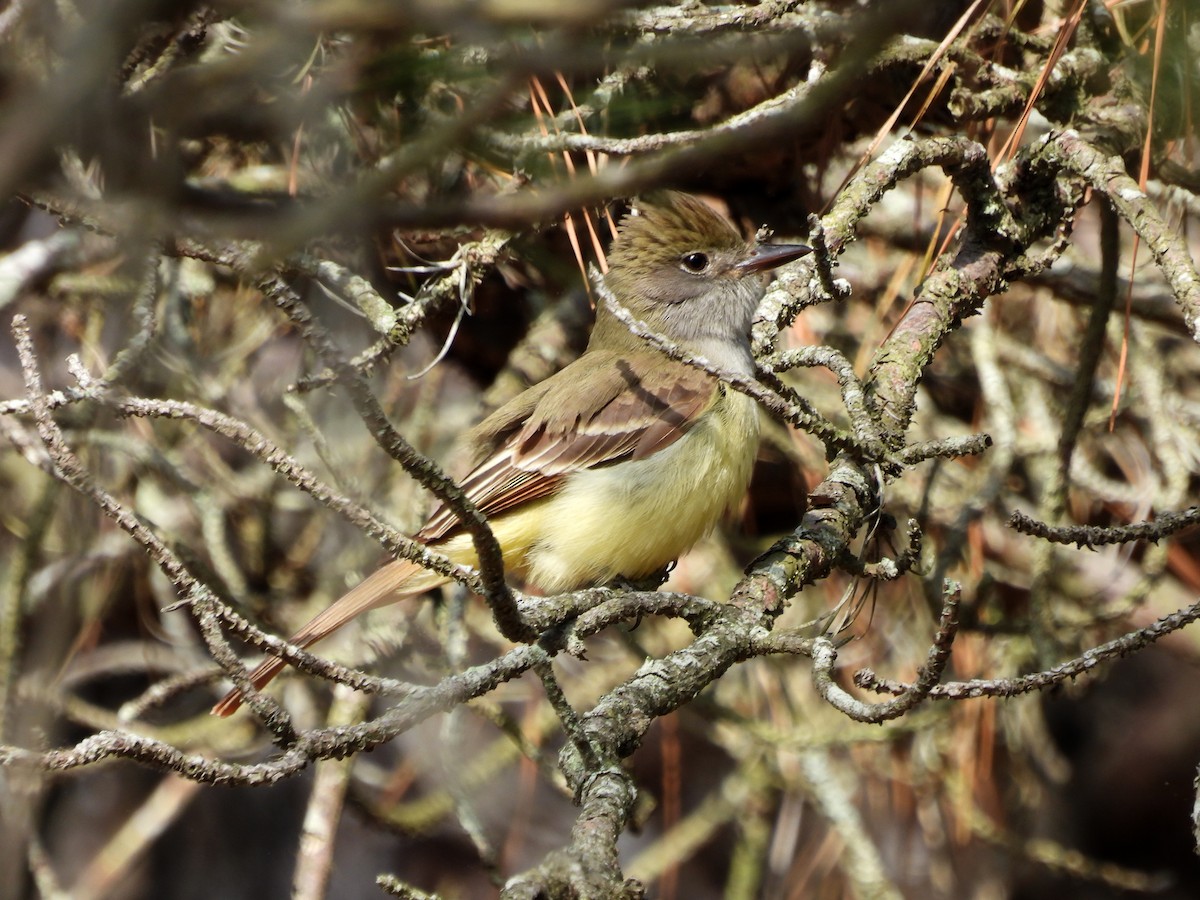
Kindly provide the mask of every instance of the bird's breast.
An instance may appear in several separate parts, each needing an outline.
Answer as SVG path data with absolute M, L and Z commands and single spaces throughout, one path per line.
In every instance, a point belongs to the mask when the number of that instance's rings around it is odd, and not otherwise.
M 747 488 L 758 444 L 759 426 L 757 408 L 751 399 L 723 385 L 714 403 L 678 441 L 648 457 L 574 473 L 556 495 L 542 502 L 540 534 L 525 559 L 530 579 L 546 591 L 556 591 L 608 581 L 618 576 L 641 578 L 659 570 L 702 538 L 725 512 L 739 502 Z

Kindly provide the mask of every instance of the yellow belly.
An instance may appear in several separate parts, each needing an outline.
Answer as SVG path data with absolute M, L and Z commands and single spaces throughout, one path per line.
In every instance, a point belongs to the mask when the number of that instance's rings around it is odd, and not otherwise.
M 722 515 L 741 500 L 747 487 L 757 450 L 759 428 L 755 403 L 729 388 L 680 440 L 650 457 L 576 473 L 555 496 L 541 502 L 538 533 L 524 560 L 529 579 L 549 592 L 605 582 L 617 577 L 639 578 L 654 573 L 679 556 L 709 532 Z
M 489 523 L 504 553 L 506 567 L 550 593 L 603 583 L 620 576 L 634 579 L 653 574 L 678 557 L 712 529 L 721 516 L 744 497 L 757 451 L 759 431 L 757 408 L 751 399 L 728 388 L 680 440 L 647 458 L 584 471 L 572 475 L 558 493 L 493 518 Z M 477 565 L 470 537 L 460 532 L 438 544 L 438 549 L 460 564 Z

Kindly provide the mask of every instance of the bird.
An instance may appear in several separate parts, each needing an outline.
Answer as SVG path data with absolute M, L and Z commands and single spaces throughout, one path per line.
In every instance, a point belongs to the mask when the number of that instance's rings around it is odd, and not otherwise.
M 661 571 L 699 540 L 745 495 L 759 444 L 757 404 L 704 369 L 673 358 L 632 331 L 610 308 L 600 303 L 588 345 L 579 358 L 492 412 L 465 436 L 470 472 L 460 484 L 466 495 L 486 517 L 501 549 L 506 570 L 550 594 L 624 579 L 634 582 Z M 750 343 L 750 323 L 774 268 L 812 252 L 803 244 L 775 244 L 743 239 L 729 221 L 696 196 L 674 191 L 655 191 L 635 200 L 618 225 L 602 286 L 634 318 L 687 353 L 707 360 L 715 371 L 751 378 L 756 373 Z M 288 642 L 306 649 L 366 611 L 428 591 L 450 579 L 404 558 L 384 565 L 295 632 Z M 448 507 L 436 508 L 414 538 L 459 564 L 478 565 L 472 539 Z M 271 655 L 249 674 L 251 682 L 260 689 L 287 664 Z M 245 699 L 235 688 L 211 709 L 216 716 L 230 716 Z

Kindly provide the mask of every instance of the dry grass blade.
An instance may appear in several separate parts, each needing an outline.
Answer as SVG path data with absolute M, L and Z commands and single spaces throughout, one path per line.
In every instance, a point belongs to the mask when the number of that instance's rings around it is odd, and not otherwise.
M 843 190 L 853 177 L 872 157 L 881 144 L 892 132 L 903 111 L 919 87 L 942 60 L 950 47 L 983 5 L 984 0 L 975 0 L 954 24 L 927 61 L 919 74 L 904 97 L 877 131 L 871 143 L 845 177 L 836 192 Z M 914 126 L 921 117 L 919 113 L 913 122 Z M 927 105 L 922 107 L 923 113 Z
M 1049 80 L 1056 66 L 1077 30 L 1087 5 L 1087 0 L 1077 0 L 1074 10 L 1059 30 L 1050 53 L 1028 98 L 1016 125 L 1003 146 L 993 159 L 994 170 L 1013 156 L 1021 141 L 1037 101 Z
M 1153 126 L 1166 25 L 1167 0 L 1159 0 L 1155 24 L 1154 54 L 1152 64 L 1150 100 L 1148 110 L 1146 133 L 1141 155 L 1139 173 L 1139 187 L 1146 191 L 1152 154 Z M 1114 430 L 1124 382 L 1128 358 L 1133 289 L 1141 238 L 1135 233 L 1131 254 L 1130 275 L 1127 288 L 1122 339 L 1109 418 L 1109 432 Z
M 550 132 L 546 125 L 548 120 L 557 135 L 560 131 L 553 112 L 553 107 L 547 92 L 539 79 L 535 76 L 530 79 L 530 99 L 542 136 L 548 136 Z M 590 295 L 591 287 L 588 275 L 588 263 L 583 252 L 574 216 L 570 211 L 563 216 L 563 225 L 572 248 L 573 255 L 582 276 L 584 284 Z M 600 246 L 600 241 L 589 211 L 585 209 L 582 214 L 597 258 L 601 263 L 603 270 L 607 268 L 606 258 Z M 575 163 L 568 150 L 563 150 L 561 155 L 569 179 L 575 177 L 576 173 Z M 573 100 L 569 98 L 574 109 L 582 127 L 582 121 Z M 550 152 L 551 163 L 556 162 L 556 154 Z M 589 151 L 589 164 L 595 164 L 592 155 Z

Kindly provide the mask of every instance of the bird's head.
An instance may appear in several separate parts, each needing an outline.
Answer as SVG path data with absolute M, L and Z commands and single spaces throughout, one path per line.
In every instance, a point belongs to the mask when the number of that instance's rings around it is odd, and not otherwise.
M 807 246 L 763 244 L 742 239 L 727 220 L 697 198 L 680 192 L 660 191 L 637 200 L 621 223 L 608 257 L 609 267 L 604 283 L 618 301 L 634 315 L 665 336 L 723 365 L 730 361 L 714 359 L 715 349 L 726 344 L 738 348 L 740 370 L 749 357 L 749 326 L 754 310 L 765 292 L 767 271 L 811 252 Z M 615 326 L 602 311 L 597 318 L 597 330 L 603 333 Z

